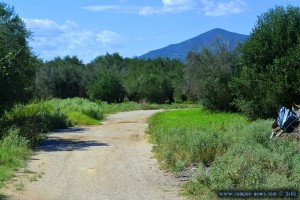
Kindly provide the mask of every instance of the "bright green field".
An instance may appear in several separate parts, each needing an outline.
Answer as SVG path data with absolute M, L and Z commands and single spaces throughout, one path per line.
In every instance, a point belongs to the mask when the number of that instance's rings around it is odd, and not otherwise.
M 194 109 L 190 110 L 180 110 L 158 113 L 149 120 L 150 124 L 148 132 L 154 147 L 153 149 L 158 160 L 162 167 L 174 172 L 178 172 L 191 165 L 198 167 L 193 179 L 184 186 L 186 194 L 195 199 L 216 199 L 217 191 L 224 190 L 273 190 L 281 188 L 294 189 L 300 188 L 300 149 L 299 142 L 292 139 L 283 140 L 281 139 L 268 140 L 271 129 L 271 121 L 267 120 L 263 120 L 252 122 L 237 114 L 217 113 L 199 109 Z M 210 170 L 208 174 L 204 170 L 209 166 Z

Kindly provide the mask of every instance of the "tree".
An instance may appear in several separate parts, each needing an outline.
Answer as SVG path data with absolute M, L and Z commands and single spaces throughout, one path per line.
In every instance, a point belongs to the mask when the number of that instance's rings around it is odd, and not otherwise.
M 233 96 L 231 92 L 229 87 L 229 83 L 236 74 L 238 66 L 238 54 L 235 52 L 231 52 L 223 43 L 222 45 L 220 41 L 216 41 L 216 44 L 213 49 L 209 49 L 205 48 L 200 53 L 196 53 L 190 52 L 187 57 L 187 62 L 184 75 L 185 82 L 184 89 L 187 96 L 194 100 L 200 100 L 203 104 L 205 106 L 209 108 L 223 111 L 227 111 L 234 110 L 234 107 L 232 105 L 233 100 Z
M 83 79 L 84 67 L 85 67 L 81 60 L 80 60 L 75 56 L 73 57 L 67 56 L 63 58 L 58 57 L 51 61 L 45 63 L 41 66 L 37 72 L 36 81 L 35 79 L 36 87 L 36 95 L 41 98 L 63 98 L 82 97 L 86 97 L 86 90 L 84 86 Z
M 179 60 L 175 60 L 165 59 L 159 57 L 159 58 L 152 60 L 142 60 L 135 58 L 130 60 L 126 60 L 127 67 L 123 82 L 126 90 L 126 94 L 129 100 L 139 101 L 144 100 L 155 103 L 163 103 L 167 102 L 171 103 L 178 99 L 176 98 L 181 95 L 181 84 L 183 67 L 184 65 Z
M 241 62 L 242 66 L 240 74 L 231 84 L 232 90 L 236 96 L 235 104 L 243 113 L 252 118 L 265 118 L 274 116 L 280 105 L 291 106 L 293 102 L 300 102 L 300 56 L 300 8 L 289 6 L 286 8 L 280 6 L 270 10 L 259 17 L 256 25 L 252 31 L 249 39 L 245 43 L 242 48 L 242 53 Z
M 11 107 L 14 103 L 21 102 L 25 102 L 32 98 L 33 88 L 36 68 L 38 67 L 39 63 L 37 59 L 33 54 L 30 49 L 28 45 L 28 41 L 30 38 L 30 31 L 26 29 L 25 24 L 19 16 L 15 13 L 13 8 L 3 3 L 0 3 L 0 75 L 0 111 L 6 108 Z
M 105 101 L 109 103 L 120 103 L 124 101 L 125 91 L 117 74 L 112 71 L 107 70 L 102 72 L 103 73 L 99 73 L 97 79 L 89 86 L 88 91 L 89 98 L 93 100 L 98 100 Z
M 87 71 L 85 75 L 84 81 L 86 86 L 89 98 L 93 100 L 99 100 L 106 101 L 109 103 L 120 103 L 124 101 L 125 91 L 122 82 L 123 75 L 126 70 L 123 59 L 117 52 L 113 54 L 107 54 L 104 56 L 100 56 L 96 58 L 90 63 L 87 66 Z

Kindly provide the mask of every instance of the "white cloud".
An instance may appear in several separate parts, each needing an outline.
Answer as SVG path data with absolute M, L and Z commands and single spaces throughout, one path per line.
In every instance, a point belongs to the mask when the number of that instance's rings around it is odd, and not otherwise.
M 125 41 L 121 35 L 112 31 L 105 30 L 100 33 L 94 30 L 88 30 L 80 28 L 75 22 L 68 21 L 63 24 L 58 24 L 48 19 L 24 19 L 27 26 L 33 33 L 34 39 L 30 44 L 33 48 L 34 52 L 41 58 L 47 60 L 53 59 L 55 57 L 60 56 L 62 57 L 68 55 L 76 55 L 85 62 L 88 62 L 93 59 L 97 56 L 101 55 L 109 51 L 118 51 L 114 48 L 121 48 Z
M 98 12 L 110 12 L 127 13 L 136 13 L 140 8 L 141 7 L 133 6 L 129 6 L 111 5 L 96 5 L 92 6 L 88 6 L 84 7 L 81 8 L 89 11 Z
M 245 12 L 249 10 L 247 5 L 244 0 L 216 0 L 217 2 L 214 0 L 162 0 L 162 5 L 158 7 L 149 6 L 141 7 L 137 6 L 103 5 L 99 5 L 83 7 L 81 8 L 89 11 L 106 12 L 132 13 L 137 13 L 137 14 L 145 16 L 157 14 L 174 13 L 181 13 L 186 11 L 197 10 L 201 10 L 207 16 L 211 16 L 213 17 L 240 13 Z
M 107 30 L 102 31 L 99 35 L 98 33 L 97 36 L 96 40 L 106 45 L 117 46 L 118 46 L 122 45 L 123 41 L 124 41 L 121 35 L 118 34 L 114 32 Z
M 102 12 L 109 12 L 130 13 L 136 13 L 144 16 L 156 14 L 172 13 L 176 13 L 183 12 L 189 10 L 195 9 L 196 4 L 196 0 L 162 0 L 162 6 L 160 7 L 147 6 L 143 7 L 138 6 L 112 5 L 98 5 L 82 7 L 82 9 L 89 10 L 87 11 Z M 119 2 L 122 3 L 127 2 L 124 0 Z
M 91 6 L 83 7 L 81 8 L 86 10 L 98 12 L 105 11 L 115 10 L 119 10 L 123 7 L 120 6 L 114 5 L 97 5 L 95 6 Z
M 147 16 L 150 15 L 157 14 L 161 13 L 161 10 L 157 8 L 148 6 L 143 8 L 139 11 L 139 15 Z
M 192 0 L 162 0 L 163 5 L 166 6 L 170 6 L 185 5 L 190 4 L 190 3 L 195 1 Z
M 233 14 L 237 14 L 248 11 L 249 9 L 245 1 L 243 0 L 232 0 L 224 2 L 215 3 L 215 1 L 213 0 L 201 0 L 202 4 L 204 8 L 204 12 L 206 16 L 212 16 L 214 17 L 228 15 Z
M 180 13 L 185 11 L 192 10 L 196 9 L 196 4 L 195 0 L 162 0 L 163 7 L 152 7 L 148 6 L 141 9 L 139 12 L 140 15 L 144 15 L 144 16 L 156 14 L 173 13 Z

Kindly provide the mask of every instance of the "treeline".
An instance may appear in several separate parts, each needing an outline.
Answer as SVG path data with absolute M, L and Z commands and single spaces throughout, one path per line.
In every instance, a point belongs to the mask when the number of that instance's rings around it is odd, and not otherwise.
M 85 65 L 76 57 L 55 58 L 54 60 L 47 62 L 41 64 L 36 73 L 35 90 L 35 96 L 42 99 L 55 98 L 64 98 L 81 97 L 88 98 L 94 101 L 106 101 L 109 103 L 120 103 L 125 100 L 138 102 L 143 101 L 154 103 L 171 103 L 175 101 L 181 101 L 181 95 L 182 93 L 180 88 L 184 66 L 180 61 L 167 59 L 158 58 L 154 60 L 142 60 L 135 58 L 123 58 L 118 53 L 108 54 L 96 58 L 91 62 Z
M 32 100 L 41 99 L 83 97 L 95 101 L 106 101 L 110 103 L 119 103 L 126 101 L 161 103 L 167 103 L 189 101 L 200 102 L 206 107 L 222 111 L 239 111 L 251 118 L 265 118 L 273 116 L 280 105 L 290 106 L 293 102 L 300 103 L 300 90 L 299 86 L 300 80 L 300 11 L 299 7 L 276 7 L 261 15 L 251 33 L 250 38 L 233 52 L 229 51 L 226 45 L 219 39 L 214 47 L 197 53 L 191 51 L 187 56 L 187 62 L 183 63 L 178 60 L 159 58 L 152 60 L 144 60 L 136 58 L 123 58 L 117 53 L 97 57 L 88 64 L 84 64 L 79 58 L 67 56 L 63 58 L 58 57 L 50 61 L 44 62 L 36 57 L 27 44 L 31 36 L 24 23 L 14 12 L 12 8 L 2 3 L 0 7 L 0 39 L 1 43 L 0 50 L 0 110 L 10 109 L 15 103 L 25 103 Z

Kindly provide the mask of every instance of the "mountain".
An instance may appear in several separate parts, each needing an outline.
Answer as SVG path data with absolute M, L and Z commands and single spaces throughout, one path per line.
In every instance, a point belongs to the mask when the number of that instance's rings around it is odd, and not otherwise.
M 230 50 L 234 50 L 237 46 L 238 43 L 243 43 L 250 36 L 231 32 L 218 28 L 215 29 L 211 30 L 200 35 L 182 42 L 177 44 L 173 44 L 163 48 L 151 51 L 145 54 L 140 56 L 139 58 L 144 59 L 149 59 L 147 58 L 154 59 L 160 57 L 166 58 L 167 57 L 175 59 L 179 59 L 184 62 L 185 62 L 187 54 L 191 51 L 196 52 L 200 52 L 204 48 L 210 48 L 215 44 L 216 38 L 220 38 L 221 42 L 227 44 Z

